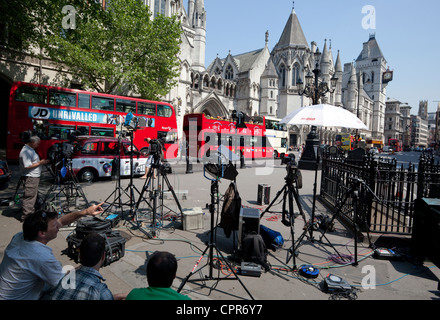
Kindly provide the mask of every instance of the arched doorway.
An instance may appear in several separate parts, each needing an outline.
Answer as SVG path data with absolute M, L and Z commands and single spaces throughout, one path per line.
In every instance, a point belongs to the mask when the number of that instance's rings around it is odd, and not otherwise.
M 203 103 L 196 109 L 196 113 L 203 113 L 209 116 L 217 118 L 218 117 L 229 118 L 229 112 L 225 106 L 217 99 L 213 97 L 208 99 Z
M 9 97 L 10 91 L 12 84 L 12 80 L 2 74 L 0 74 L 0 111 L 2 115 L 0 118 L 0 148 L 5 150 L 6 146 L 7 135 L 8 119 L 8 113 Z

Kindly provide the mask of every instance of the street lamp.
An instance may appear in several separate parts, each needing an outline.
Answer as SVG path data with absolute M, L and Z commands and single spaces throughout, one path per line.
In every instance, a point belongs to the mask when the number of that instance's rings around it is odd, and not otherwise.
M 319 63 L 321 56 L 318 48 L 314 54 L 315 64 L 315 68 L 313 71 L 309 71 L 305 77 L 305 83 L 299 78 L 296 83 L 299 95 L 308 97 L 312 99 L 313 105 L 317 105 L 324 96 L 328 93 L 334 93 L 335 91 L 338 79 L 334 74 L 330 80 L 330 84 L 324 81 L 319 82 L 319 77 L 321 74 Z M 315 169 L 320 141 L 317 134 L 317 127 L 312 125 L 310 133 L 307 135 L 306 146 L 298 165 L 300 169 L 309 169 L 311 170 Z

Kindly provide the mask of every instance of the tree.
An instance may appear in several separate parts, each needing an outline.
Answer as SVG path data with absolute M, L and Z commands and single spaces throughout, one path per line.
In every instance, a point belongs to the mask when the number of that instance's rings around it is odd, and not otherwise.
M 36 1 L 40 6 L 33 8 L 33 15 L 27 16 L 26 25 L 33 25 L 33 45 L 43 49 L 43 54 L 50 58 L 57 66 L 63 76 L 62 70 L 66 70 L 87 89 L 92 89 L 102 93 L 133 94 L 148 99 L 157 100 L 175 86 L 179 72 L 179 58 L 181 30 L 180 22 L 176 19 L 158 15 L 153 19 L 148 7 L 137 0 L 108 0 L 105 10 L 98 1 L 71 0 L 67 2 L 62 0 Z

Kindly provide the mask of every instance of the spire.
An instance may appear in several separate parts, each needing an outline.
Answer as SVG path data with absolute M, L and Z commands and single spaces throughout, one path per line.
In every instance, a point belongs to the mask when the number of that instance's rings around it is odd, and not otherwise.
M 329 54 L 329 52 L 327 48 L 327 39 L 325 39 L 325 42 L 321 58 L 321 62 L 319 63 L 323 64 L 321 63 L 326 63 L 330 61 Z
M 342 64 L 341 63 L 339 50 L 338 49 L 337 59 L 335 65 L 335 72 L 341 72 L 341 73 L 343 72 L 342 68 Z
M 293 7 L 292 11 L 286 24 L 283 32 L 276 47 L 297 46 L 302 46 L 308 48 L 308 44 L 297 16 Z

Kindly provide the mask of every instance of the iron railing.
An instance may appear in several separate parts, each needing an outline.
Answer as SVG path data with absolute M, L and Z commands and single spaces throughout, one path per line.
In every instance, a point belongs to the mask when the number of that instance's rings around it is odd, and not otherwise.
M 398 165 L 396 159 L 376 158 L 366 154 L 358 157 L 352 157 L 341 154 L 322 154 L 322 172 L 320 197 L 335 208 L 335 212 L 342 215 L 346 221 L 353 223 L 356 216 L 358 229 L 378 233 L 387 233 L 411 235 L 412 231 L 414 214 L 414 201 L 418 198 L 440 198 L 440 165 L 434 163 L 434 158 L 427 154 L 421 154 L 418 164 Z M 353 204 L 355 198 L 357 202 Z

